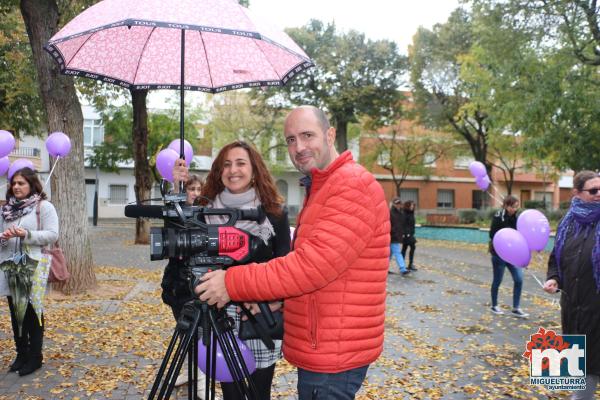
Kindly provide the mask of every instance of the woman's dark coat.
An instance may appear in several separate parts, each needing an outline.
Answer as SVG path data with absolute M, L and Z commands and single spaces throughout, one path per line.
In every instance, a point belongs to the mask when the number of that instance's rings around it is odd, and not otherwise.
M 559 279 L 558 269 L 553 249 L 549 259 L 547 279 L 554 279 L 559 283 L 559 287 L 562 291 L 561 302 L 562 334 L 586 334 L 586 374 L 600 375 L 600 295 L 597 291 L 594 277 L 591 257 L 595 242 L 595 224 L 576 236 L 572 235 L 572 226 L 567 233 L 561 256 L 560 264 L 563 278 Z
M 489 234 L 490 239 L 489 252 L 493 255 L 497 255 L 493 247 L 492 242 L 495 235 L 498 231 L 504 228 L 509 228 L 516 229 L 517 219 L 516 213 L 511 216 L 504 208 L 496 212 L 492 219 Z

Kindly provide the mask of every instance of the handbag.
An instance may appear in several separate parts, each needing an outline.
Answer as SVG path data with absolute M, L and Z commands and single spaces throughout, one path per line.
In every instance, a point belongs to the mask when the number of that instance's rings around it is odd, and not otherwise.
M 272 339 L 277 340 L 283 339 L 283 313 L 279 310 L 272 312 L 275 323 L 274 327 L 269 327 L 262 313 L 259 313 L 253 316 L 255 318 L 250 317 L 246 320 L 242 320 L 240 324 L 238 336 L 241 340 L 254 339 L 263 339 L 259 331 L 261 330 Z
M 42 247 L 42 253 L 51 256 L 50 267 L 48 277 L 48 282 L 52 283 L 57 282 L 64 282 L 70 278 L 70 273 L 67 268 L 66 260 L 64 254 L 57 241 L 49 248 Z M 40 228 L 40 203 L 39 201 L 36 207 L 37 225 L 39 231 Z

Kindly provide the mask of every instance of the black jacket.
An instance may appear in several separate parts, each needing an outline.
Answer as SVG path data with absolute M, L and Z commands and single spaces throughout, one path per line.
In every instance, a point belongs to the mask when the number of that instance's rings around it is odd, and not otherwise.
M 516 229 L 517 217 L 516 213 L 512 216 L 507 213 L 505 209 L 500 209 L 494 216 L 492 219 L 491 225 L 489 233 L 490 241 L 492 241 L 494 236 L 500 229 L 507 228 L 511 228 Z M 493 247 L 490 242 L 489 250 L 492 255 L 497 255 Z
M 162 299 L 164 303 L 174 307 L 180 308 L 187 302 L 194 299 L 196 297 L 192 292 L 190 288 L 187 271 L 185 267 L 185 261 L 174 258 L 170 258 L 164 272 L 161 284 L 162 290 Z M 278 217 L 268 214 L 266 214 L 273 227 L 275 234 L 269 241 L 268 245 L 261 244 L 255 253 L 251 262 L 264 262 L 274 258 L 286 255 L 290 250 L 290 230 L 287 209 L 284 209 L 282 215 Z
M 404 210 L 404 216 L 403 233 L 405 237 L 408 236 L 414 236 L 415 232 L 415 220 L 414 211 L 412 210 Z
M 561 263 L 562 279 L 559 279 L 558 268 L 553 250 L 549 259 L 548 266 L 547 279 L 555 279 L 559 284 L 559 288 L 564 291 L 561 296 L 561 310 L 562 330 L 563 334 L 586 334 L 586 374 L 600 375 L 600 295 L 597 291 L 595 279 L 593 275 L 592 254 L 595 243 L 595 225 L 575 236 L 571 235 L 572 227 L 569 227 L 561 254 Z
M 395 208 L 393 205 L 390 209 L 390 213 L 391 231 L 390 230 L 391 238 L 391 243 L 402 243 L 403 236 L 404 216 L 404 212 Z

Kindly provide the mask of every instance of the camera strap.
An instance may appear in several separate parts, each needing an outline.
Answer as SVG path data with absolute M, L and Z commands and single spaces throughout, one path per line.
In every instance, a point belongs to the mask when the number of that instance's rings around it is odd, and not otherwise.
M 260 324 L 256 318 L 244 305 L 240 303 L 239 305 L 242 311 L 247 317 L 249 321 L 252 325 L 259 337 L 268 349 L 272 350 L 276 347 L 272 339 L 268 333 L 264 328 L 262 324 Z

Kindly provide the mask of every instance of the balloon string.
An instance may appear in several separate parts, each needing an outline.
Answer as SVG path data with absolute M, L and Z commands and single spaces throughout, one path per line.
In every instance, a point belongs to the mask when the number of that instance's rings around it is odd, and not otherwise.
M 45 188 L 49 181 L 58 162 L 60 158 L 60 154 L 59 156 L 57 156 L 55 161 L 49 174 L 44 184 L 44 188 Z

